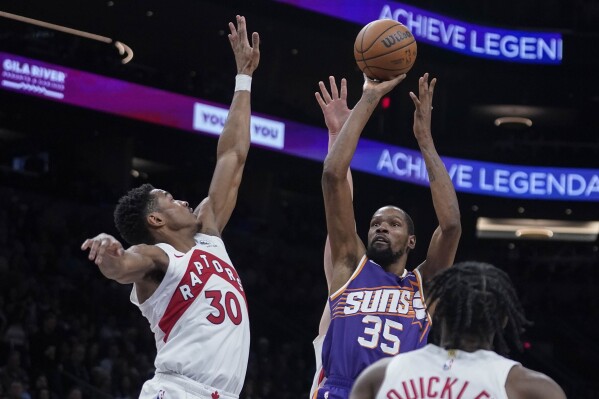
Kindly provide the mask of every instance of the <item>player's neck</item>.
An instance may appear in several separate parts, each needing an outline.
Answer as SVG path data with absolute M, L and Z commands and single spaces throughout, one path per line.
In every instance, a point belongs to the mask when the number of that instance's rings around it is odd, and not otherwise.
M 442 332 L 440 342 L 440 346 L 448 350 L 455 349 L 467 352 L 474 352 L 478 350 L 493 350 L 492 341 L 492 337 L 487 337 L 483 338 L 475 336 L 464 334 L 460 337 L 459 343 L 456 345 L 450 342 L 447 336 Z
M 403 256 L 395 262 L 392 263 L 386 266 L 384 266 L 384 269 L 388 272 L 395 274 L 401 277 L 404 274 L 406 266 L 406 260 Z
M 166 243 L 170 245 L 178 251 L 182 253 L 186 253 L 194 247 L 196 243 L 194 238 L 196 233 L 196 229 L 183 229 L 185 230 L 171 231 L 167 232 L 159 237 L 158 238 L 157 242 L 162 242 Z

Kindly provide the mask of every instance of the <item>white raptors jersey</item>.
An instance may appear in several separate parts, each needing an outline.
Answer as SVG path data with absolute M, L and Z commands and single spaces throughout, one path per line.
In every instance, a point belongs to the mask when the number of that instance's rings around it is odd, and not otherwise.
M 180 253 L 169 244 L 156 244 L 168 254 L 170 262 L 164 278 L 154 293 L 143 304 L 139 303 L 134 285 L 131 295 L 131 300 L 148 320 L 155 337 L 157 352 L 155 366 L 158 372 L 179 374 L 201 383 L 238 396 L 244 384 L 249 352 L 250 336 L 247 301 L 238 275 L 232 264 L 220 237 L 198 234 L 194 237 L 197 244 L 187 253 Z
M 431 344 L 420 349 L 399 355 L 392 359 L 388 365 L 382 385 L 375 399 L 434 398 L 480 399 L 486 398 L 501 399 L 507 399 L 505 385 L 509 371 L 518 363 L 501 356 L 492 351 L 480 350 L 471 353 L 458 350 L 447 350 Z

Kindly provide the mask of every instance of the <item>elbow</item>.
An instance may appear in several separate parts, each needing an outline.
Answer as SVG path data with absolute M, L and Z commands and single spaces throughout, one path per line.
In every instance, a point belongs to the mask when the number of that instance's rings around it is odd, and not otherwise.
M 248 154 L 249 150 L 249 146 L 241 145 L 241 144 L 226 150 L 221 150 L 217 151 L 217 164 L 219 161 L 226 162 L 230 165 L 240 168 L 244 166 L 247 159 Z
M 125 276 L 121 273 L 114 269 L 102 268 L 100 264 L 100 270 L 103 275 L 108 279 L 115 281 L 121 284 L 127 284 L 122 282 L 124 280 Z
M 115 281 L 120 284 L 125 285 L 134 283 L 136 281 L 134 281 L 129 278 L 123 277 L 118 278 L 112 279 Z
M 347 171 L 343 171 L 342 168 L 337 167 L 333 165 L 326 159 L 323 167 L 322 184 L 325 185 L 333 184 L 336 182 L 342 181 L 346 179 Z
M 458 238 L 461 236 L 462 230 L 461 222 L 459 217 L 456 218 L 440 226 L 443 234 L 445 236 L 452 236 Z
M 244 166 L 247 159 L 248 154 L 249 150 L 249 147 L 239 148 L 239 147 L 232 150 L 232 156 L 234 159 L 238 167 L 240 167 Z

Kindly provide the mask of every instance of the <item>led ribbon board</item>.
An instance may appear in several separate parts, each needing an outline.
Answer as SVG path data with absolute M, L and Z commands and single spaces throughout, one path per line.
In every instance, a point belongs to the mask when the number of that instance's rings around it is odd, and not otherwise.
M 214 135 L 220 134 L 228 112 L 228 106 L 211 102 L 35 60 L 0 52 L 0 87 L 6 90 L 100 111 L 179 129 Z M 467 193 L 503 197 L 551 200 L 586 201 L 599 202 L 599 169 L 556 168 L 508 165 L 453 158 L 442 157 L 457 191 Z M 251 140 L 253 144 L 290 155 L 322 162 L 326 156 L 328 139 L 327 130 L 261 114 L 253 114 L 251 121 Z M 420 152 L 361 138 L 352 163 L 353 169 L 387 178 L 424 186 L 428 186 L 428 178 L 424 161 Z
M 560 64 L 562 60 L 563 44 L 561 33 L 517 31 L 484 26 L 468 23 L 397 2 L 381 0 L 274 0 L 284 3 L 362 25 L 377 19 L 387 18 L 397 20 L 408 27 L 418 42 L 426 43 L 466 55 L 497 60 L 526 63 L 549 64 Z

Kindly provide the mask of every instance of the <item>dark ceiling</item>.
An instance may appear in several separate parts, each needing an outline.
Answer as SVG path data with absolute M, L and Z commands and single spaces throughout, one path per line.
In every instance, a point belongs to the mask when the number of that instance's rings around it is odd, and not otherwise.
M 318 81 L 332 74 L 349 78 L 350 103 L 358 98 L 362 78 L 353 61 L 352 43 L 361 26 L 269 1 L 234 1 L 188 0 L 154 1 L 92 0 L 31 1 L 1 0 L 0 10 L 105 36 L 124 42 L 133 49 L 135 56 L 130 64 L 121 66 L 115 49 L 107 45 L 103 48 L 90 41 L 1 19 L 0 45 L 3 49 L 34 55 L 176 91 L 228 102 L 229 84 L 234 67 L 226 36 L 228 22 L 238 13 L 247 15 L 249 29 L 259 31 L 262 37 L 262 60 L 255 91 L 255 110 L 320 125 L 320 112 L 312 97 Z M 599 104 L 599 48 L 599 2 L 586 0 L 482 2 L 471 0 L 459 4 L 433 1 L 411 2 L 419 7 L 469 22 L 517 29 L 556 30 L 564 32 L 564 61 L 562 66 L 525 65 L 474 59 L 422 44 L 419 50 L 419 58 L 407 81 L 394 92 L 394 111 L 389 118 L 388 128 L 409 123 L 412 109 L 406 92 L 414 88 L 417 76 L 426 71 L 439 78 L 435 133 L 448 154 L 498 160 L 509 155 L 512 161 L 591 167 L 598 153 L 596 131 L 599 124 L 596 109 Z M 493 126 L 494 115 L 483 112 L 482 106 L 498 104 L 537 107 L 533 128 L 517 131 Z M 403 141 L 372 129 L 366 134 L 384 141 Z
M 352 47 L 360 26 L 267 0 L 0 0 L 0 10 L 120 40 L 134 50 L 134 59 L 124 66 L 114 46 L 0 17 L 0 50 L 226 104 L 230 102 L 236 68 L 226 35 L 228 23 L 238 14 L 247 16 L 249 30 L 260 32 L 262 56 L 252 87 L 252 107 L 254 111 L 323 127 L 322 114 L 313 97 L 319 81 L 331 75 L 348 78 L 350 106 L 361 96 L 362 76 L 354 63 Z M 463 0 L 459 1 L 403 0 L 409 4 L 467 22 L 511 29 L 561 31 L 564 36 L 564 62 L 558 66 L 523 65 L 468 57 L 419 43 L 417 60 L 407 79 L 392 94 L 390 110 L 377 110 L 364 133 L 364 137 L 413 148 L 417 145 L 411 132 L 413 105 L 407 93 L 416 89 L 417 77 L 426 71 L 439 78 L 434 101 L 433 135 L 440 155 L 511 164 L 599 168 L 599 0 Z M 9 183 L 20 187 L 28 176 L 3 173 L 14 155 L 53 149 L 60 175 L 31 183 L 56 190 L 63 196 L 83 202 L 108 188 L 90 177 L 98 169 L 111 180 L 123 179 L 131 167 L 119 169 L 115 148 L 132 144 L 119 135 L 134 137 L 133 156 L 153 162 L 137 166 L 151 174 L 153 185 L 166 188 L 187 200 L 203 199 L 189 186 L 207 188 L 213 164 L 215 138 L 183 132 L 0 90 L 0 179 L 16 178 Z M 595 286 L 599 248 L 597 241 L 590 243 L 528 241 L 508 243 L 475 238 L 477 216 L 599 220 L 597 203 L 520 200 L 459 193 L 463 231 L 459 255 L 462 260 L 473 258 L 512 263 L 520 269 L 516 279 L 536 301 L 539 312 L 551 312 L 547 328 L 540 322 L 537 335 L 555 343 L 556 353 L 571 361 L 558 363 L 554 370 L 564 370 L 582 380 L 592 373 L 596 351 L 592 335 L 582 340 L 579 331 L 590 331 L 588 315 L 596 310 Z M 324 216 L 320 184 L 321 164 L 253 148 L 244 173 L 243 195 L 235 211 L 239 221 L 260 240 L 264 231 L 285 231 L 284 237 L 293 237 L 289 248 L 302 251 L 298 243 L 324 242 Z M 437 223 L 431 208 L 428 188 L 394 182 L 375 176 L 355 172 L 357 225 L 363 230 L 375 208 L 386 203 L 399 203 L 417 220 L 419 237 L 430 237 Z M 532 117 L 531 128 L 497 127 L 492 123 L 501 111 L 500 105 Z M 92 205 L 113 208 L 116 199 L 104 197 Z M 424 259 L 427 245 L 419 245 L 410 261 Z M 562 304 L 576 323 L 566 322 L 555 303 Z M 98 220 L 110 233 L 113 220 Z M 123 187 L 112 187 L 115 197 L 121 196 Z M 560 328 L 555 328 L 555 314 L 560 314 Z M 549 291 L 550 282 L 560 287 Z
M 261 33 L 262 56 L 253 91 L 253 110 L 316 125 L 322 125 L 322 117 L 314 99 L 317 82 L 331 75 L 348 78 L 350 106 L 359 98 L 362 77 L 353 60 L 353 41 L 361 26 L 267 0 L 171 0 L 167 2 L 154 0 L 73 0 L 45 1 L 0 0 L 0 10 L 112 38 L 127 44 L 135 51 L 133 61 L 123 66 L 114 47 L 0 17 L 0 49 L 68 65 L 222 103 L 229 103 L 235 64 L 226 36 L 228 23 L 237 13 L 247 16 L 249 30 Z M 419 45 L 419 56 L 406 81 L 392 93 L 392 108 L 384 112 L 379 109 L 364 133 L 365 137 L 409 147 L 415 147 L 413 136 L 399 132 L 410 131 L 413 107 L 407 92 L 415 89 L 418 76 L 427 71 L 438 77 L 433 132 L 439 150 L 443 155 L 517 164 L 597 168 L 599 164 L 599 73 L 599 2 L 590 0 L 508 1 L 482 1 L 443 2 L 430 1 L 410 1 L 413 5 L 468 22 L 517 29 L 561 31 L 564 35 L 564 62 L 558 66 L 525 65 L 472 58 L 423 44 Z M 530 128 L 497 127 L 492 123 L 499 114 L 496 105 L 506 106 L 531 117 L 534 123 Z M 5 108 L 5 114 L 12 114 L 10 108 Z

